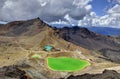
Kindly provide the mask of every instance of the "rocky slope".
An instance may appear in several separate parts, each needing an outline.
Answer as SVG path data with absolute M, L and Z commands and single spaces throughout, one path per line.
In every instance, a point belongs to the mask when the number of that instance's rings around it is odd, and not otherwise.
M 60 35 L 59 36 L 65 40 L 70 42 L 74 44 L 90 50 L 94 50 L 99 51 L 104 53 L 100 53 L 104 56 L 111 61 L 115 62 L 119 62 L 120 61 L 119 57 L 120 59 L 120 36 L 115 37 L 113 36 L 107 36 L 98 34 L 91 31 L 86 28 L 80 28 L 76 26 L 74 27 L 72 27 L 68 28 L 70 27 L 65 27 L 60 29 L 56 29 L 56 33 Z
M 3 25 L 0 25 L 0 66 L 1 70 L 0 73 L 4 74 L 0 74 L 2 79 L 9 78 L 3 73 L 6 72 L 6 69 L 13 72 L 9 72 L 12 73 L 16 75 L 14 78 L 12 77 L 9 79 L 20 79 L 21 77 L 21 71 L 24 71 L 25 73 L 22 72 L 22 76 L 28 77 L 34 79 L 57 79 L 62 78 L 66 76 L 68 76 L 72 74 L 83 74 L 87 72 L 91 73 L 96 72 L 94 73 L 98 73 L 106 69 L 111 68 L 112 70 L 114 69 L 120 73 L 119 64 L 113 62 L 107 61 L 109 60 L 105 58 L 108 58 L 113 61 L 118 61 L 119 61 L 118 55 L 113 55 L 113 53 L 109 56 L 109 52 L 107 55 L 106 50 L 104 54 L 104 50 L 109 49 L 110 51 L 110 49 L 114 52 L 118 51 L 117 52 L 119 53 L 120 38 L 118 37 L 113 37 L 100 35 L 90 31 L 88 29 L 84 28 L 80 28 L 76 27 L 70 28 L 67 27 L 62 29 L 54 28 L 45 23 L 41 20 L 39 18 L 35 18 L 35 19 L 24 21 L 19 21 L 11 22 L 7 24 Z M 82 71 L 74 72 L 67 72 L 53 71 L 48 68 L 46 63 L 46 58 L 50 56 L 55 57 L 64 56 L 88 60 L 91 64 L 91 66 Z M 44 50 L 44 45 L 50 45 L 54 47 L 54 50 L 53 50 L 49 52 Z M 41 59 L 35 59 L 30 57 L 35 54 L 37 54 L 41 55 Z M 16 65 L 18 67 L 11 67 L 12 65 Z M 118 59 L 114 60 L 112 59 L 114 58 L 118 58 Z M 113 57 L 109 57 L 111 56 L 112 55 Z M 12 68 L 13 70 L 10 69 Z M 14 73 L 19 73 L 17 74 Z
M 61 29 L 59 29 L 58 28 L 57 33 L 59 33 L 60 36 L 64 39 L 75 44 L 91 50 L 98 50 L 107 48 L 116 50 L 120 49 L 120 38 L 118 37 L 106 36 L 98 34 L 88 30 L 87 28 L 80 28 L 76 26 L 75 27 L 69 28 L 70 27 L 65 27 Z
M 99 74 L 86 74 L 74 76 L 72 75 L 67 78 L 68 79 L 120 79 L 120 73 L 117 72 L 113 70 L 104 70 L 103 73 Z
M 1 35 L 12 36 L 28 35 L 33 35 L 38 33 L 45 28 L 49 27 L 48 26 L 48 25 L 38 18 L 35 18 L 35 19 L 24 21 L 17 21 L 11 22 L 7 24 L 3 25 L 0 25 L 0 29 L 1 27 L 0 32 Z
M 60 29 L 56 28 L 53 28 L 38 18 L 34 19 L 26 21 L 17 21 L 9 23 L 5 25 L 0 25 L 0 31 L 1 37 L 3 34 L 3 36 L 7 35 L 6 36 L 34 36 L 41 33 L 45 31 L 49 33 L 50 35 L 55 36 L 60 36 L 58 37 L 62 38 L 67 41 L 82 47 L 85 48 L 92 50 L 96 50 L 107 49 L 119 50 L 120 46 L 120 37 L 116 37 L 108 36 L 101 35 L 88 30 L 87 28 L 80 28 L 76 26 L 74 27 L 65 27 Z
M 0 26 L 1 30 L 0 28 L 0 68 L 4 70 L 4 66 L 6 66 L 8 67 L 12 65 L 16 65 L 20 67 L 20 69 L 24 70 L 29 77 L 33 79 L 54 79 L 59 78 L 66 75 L 61 73 L 63 72 L 54 71 L 50 70 L 47 66 L 46 62 L 46 58 L 50 56 L 55 57 L 63 56 L 79 58 L 81 57 L 82 54 L 86 56 L 86 57 L 82 57 L 85 59 L 90 54 L 90 51 L 81 47 L 75 45 L 69 42 L 68 42 L 61 38 L 57 35 L 52 27 L 48 25 L 38 18 L 30 20 L 26 21 L 23 21 L 11 22 L 7 24 L 3 25 Z M 49 52 L 44 50 L 44 46 L 46 45 L 50 45 L 54 47 L 54 50 L 53 50 Z M 35 54 L 40 54 L 41 56 L 41 58 L 39 59 L 35 59 L 31 56 Z M 2 74 L 1 75 L 3 79 L 7 78 L 7 76 L 3 74 Z M 79 51 L 83 53 L 80 55 L 76 52 L 74 51 Z M 25 65 L 25 64 L 29 66 L 25 67 L 24 67 L 20 65 Z M 20 78 L 19 75 L 15 78 L 18 79 Z M 12 70 L 8 68 L 8 70 L 9 70 L 11 71 Z M 14 74 L 15 71 L 11 72 Z M 15 69 L 15 67 L 12 68 Z M 70 73 L 65 73 L 68 74 Z M 1 72 L 2 73 L 2 70 Z

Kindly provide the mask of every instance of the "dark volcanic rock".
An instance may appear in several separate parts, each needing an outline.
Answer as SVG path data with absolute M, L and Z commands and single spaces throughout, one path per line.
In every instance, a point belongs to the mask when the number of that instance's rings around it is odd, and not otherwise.
M 120 79 L 120 73 L 115 72 L 117 71 L 111 70 L 104 70 L 102 74 L 86 74 L 74 76 L 72 75 L 67 78 L 68 79 Z
M 114 62 L 120 63 L 120 50 L 115 50 L 107 49 L 103 49 L 99 51 L 101 52 L 101 54 L 107 58 L 105 59 L 107 59 Z
M 24 74 L 26 74 L 25 71 L 23 71 L 17 68 L 19 67 L 16 66 L 4 66 L 6 67 L 0 68 L 0 79 L 31 79 L 29 78 Z
M 65 40 L 75 44 L 82 47 L 92 50 L 98 50 L 106 48 L 118 50 L 120 47 L 120 38 L 116 37 L 108 36 L 101 35 L 88 30 L 87 28 L 80 28 L 76 26 L 74 27 L 72 27 L 68 28 L 70 27 L 66 27 L 59 29 L 57 29 L 57 31 L 58 35 L 64 39 Z

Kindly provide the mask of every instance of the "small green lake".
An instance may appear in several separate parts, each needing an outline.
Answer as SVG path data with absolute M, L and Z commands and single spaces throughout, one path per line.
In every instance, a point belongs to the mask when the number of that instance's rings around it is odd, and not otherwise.
M 67 72 L 72 71 L 77 71 L 82 70 L 91 64 L 87 61 L 86 60 L 74 59 L 76 58 L 63 57 L 56 57 L 58 58 L 49 57 L 47 58 L 47 63 L 48 67 L 52 70 L 59 71 L 69 71 Z

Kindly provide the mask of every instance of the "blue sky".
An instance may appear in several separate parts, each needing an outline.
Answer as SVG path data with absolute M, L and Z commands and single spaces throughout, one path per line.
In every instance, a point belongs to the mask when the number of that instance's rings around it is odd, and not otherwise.
M 89 3 L 92 4 L 93 9 L 91 9 L 95 12 L 97 12 L 95 13 L 99 16 L 101 16 L 105 15 L 106 11 L 104 10 L 111 4 L 106 0 L 94 0 L 91 2 Z

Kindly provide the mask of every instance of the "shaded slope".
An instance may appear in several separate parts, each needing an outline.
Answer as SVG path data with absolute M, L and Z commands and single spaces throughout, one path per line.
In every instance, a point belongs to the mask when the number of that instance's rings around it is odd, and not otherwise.
M 120 50 L 115 50 L 107 49 L 104 49 L 100 50 L 100 51 L 103 56 L 105 56 L 105 59 L 108 60 L 115 62 L 120 63 Z
M 60 29 L 56 29 L 56 33 L 62 38 L 65 40 L 70 42 L 74 44 L 90 50 L 94 50 L 102 52 L 101 54 L 106 57 L 105 58 L 105 59 L 115 62 L 120 63 L 119 61 L 120 61 L 120 37 L 118 36 L 119 37 L 107 36 L 98 34 L 88 30 L 87 28 L 71 27 L 72 28 L 66 27 Z
M 73 28 L 64 27 L 66 28 L 64 28 L 57 30 L 57 32 L 60 36 L 61 37 L 66 40 L 75 44 L 81 46 L 85 48 L 94 50 L 98 50 L 106 48 L 118 50 L 120 47 L 120 38 L 108 36 L 101 35 L 88 30 L 87 28 L 71 27 Z

